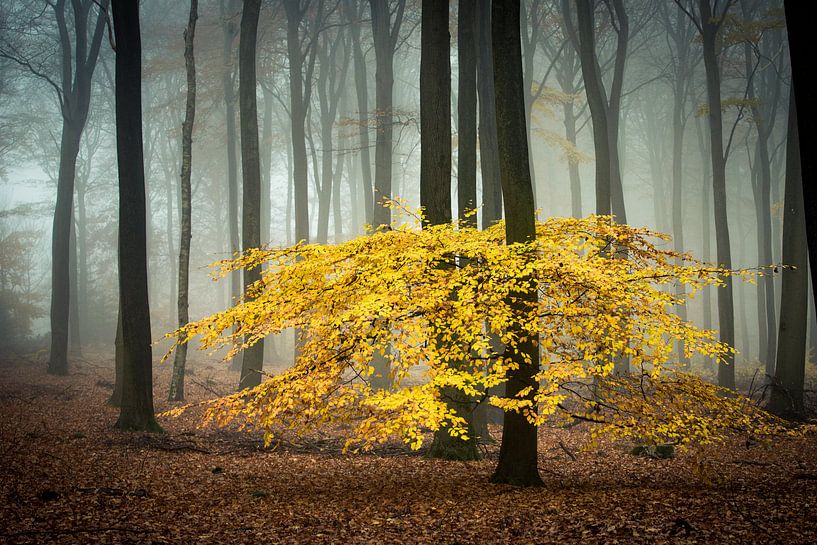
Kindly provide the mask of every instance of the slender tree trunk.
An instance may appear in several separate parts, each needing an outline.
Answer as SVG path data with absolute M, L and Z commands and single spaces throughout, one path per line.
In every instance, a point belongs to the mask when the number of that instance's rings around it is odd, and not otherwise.
M 776 367 L 769 407 L 773 413 L 783 416 L 802 416 L 804 412 L 803 394 L 806 351 L 806 328 L 808 297 L 808 248 L 803 193 L 803 173 L 801 169 L 801 155 L 797 111 L 793 91 L 790 98 L 786 161 L 785 202 L 783 233 L 783 262 L 796 268 L 783 269 L 783 276 L 779 338 Z
M 58 179 L 57 196 L 52 233 L 52 282 L 50 319 L 51 323 L 51 343 L 48 372 L 57 375 L 68 375 L 68 349 L 70 302 L 70 237 L 73 212 L 73 197 L 76 166 L 81 130 L 68 120 L 64 120 L 60 148 L 60 161 Z
M 287 17 L 287 46 L 289 62 L 290 87 L 291 141 L 293 151 L 292 156 L 295 221 L 295 242 L 309 242 L 308 176 L 305 123 L 307 106 L 304 95 L 303 55 L 301 50 L 299 26 L 303 16 L 299 0 L 285 0 L 285 5 Z
M 577 0 L 576 7 L 580 47 L 580 58 L 587 99 L 591 114 L 596 164 L 595 172 L 596 214 L 608 216 L 611 212 L 611 186 L 610 157 L 607 107 L 600 76 L 595 58 L 595 46 L 593 16 L 593 0 Z
M 145 186 L 142 141 L 141 62 L 141 46 L 138 2 L 134 0 L 113 0 L 112 5 L 116 45 L 116 131 L 119 185 L 119 282 L 122 319 L 123 361 L 122 404 L 117 426 L 123 430 L 157 431 L 161 429 L 154 418 L 152 384 L 152 358 L 147 269 Z
M 256 89 L 257 85 L 256 68 L 256 55 L 257 29 L 260 12 L 261 0 L 244 0 L 241 22 L 239 53 L 239 88 L 242 168 L 243 177 L 242 230 L 243 252 L 259 247 L 261 243 L 260 214 L 261 181 Z M 261 383 L 261 373 L 263 369 L 263 339 L 259 339 L 243 350 L 243 354 L 239 390 L 255 387 Z M 252 285 L 261 280 L 261 270 L 259 266 L 244 270 L 244 298 L 250 300 Z M 249 336 L 245 341 L 249 344 L 252 340 Z
M 672 218 L 674 251 L 681 253 L 685 251 L 683 224 L 684 211 L 683 170 L 683 145 L 685 126 L 684 112 L 686 87 L 682 79 L 683 75 L 678 69 L 674 86 L 673 114 L 672 169 Z M 681 363 L 687 366 L 689 359 L 685 352 L 685 346 L 682 340 L 677 343 L 677 349 Z M 675 295 L 680 299 L 686 299 L 684 284 L 677 282 L 675 288 Z M 682 320 L 687 321 L 687 307 L 685 303 L 677 306 L 678 317 Z M 683 56 L 677 61 L 679 65 L 686 65 L 686 50 L 683 50 Z M 676 264 L 681 266 L 682 260 L 677 259 Z
M 359 20 L 363 17 L 362 10 L 358 11 L 355 6 L 357 0 L 346 0 L 349 13 L 354 15 L 355 19 L 350 27 L 354 60 L 354 74 L 357 103 L 360 145 L 360 166 L 361 180 L 364 197 L 364 222 L 372 226 L 373 220 L 373 211 L 374 199 L 373 195 L 369 127 L 368 81 L 366 60 L 361 45 Z
M 189 267 L 191 238 L 192 208 L 191 174 L 192 168 L 192 136 L 196 105 L 196 73 L 194 51 L 194 42 L 196 23 L 198 16 L 198 0 L 191 0 L 188 23 L 184 36 L 184 53 L 187 81 L 185 116 L 182 128 L 181 200 L 180 234 L 177 313 L 178 313 L 178 327 L 185 327 L 189 321 Z M 187 342 L 177 346 L 175 356 L 169 394 L 170 401 L 180 401 L 184 399 L 184 380 L 187 350 Z
M 535 238 L 535 215 L 531 175 L 529 170 L 527 131 L 525 124 L 525 112 L 520 35 L 520 0 L 494 0 L 492 8 L 492 32 L 496 105 L 501 180 L 504 199 L 507 243 L 527 242 Z M 537 466 L 537 431 L 524 414 L 506 411 L 498 464 L 491 481 L 519 485 L 542 485 Z M 538 386 L 535 377 L 539 369 L 539 353 L 536 339 L 528 338 L 518 344 L 518 352 L 512 358 L 519 368 L 509 371 L 505 395 L 511 399 L 524 390 L 530 390 L 525 398 L 533 400 Z M 523 312 L 536 303 L 536 291 L 531 278 L 531 289 L 514 295 L 517 302 L 513 305 L 517 311 Z M 525 363 L 527 357 L 531 363 Z
M 582 217 L 582 208 L 581 181 L 578 161 L 568 158 L 568 172 L 570 184 L 571 196 L 571 217 L 578 218 Z M 576 117 L 574 111 L 574 105 L 572 101 L 568 101 L 563 106 L 565 133 L 566 138 L 571 145 L 577 147 Z
M 700 15 L 703 32 L 703 54 L 706 76 L 708 115 L 710 134 L 710 150 L 712 166 L 713 193 L 716 240 L 717 264 L 729 270 L 732 266 L 726 195 L 726 160 L 724 152 L 721 94 L 720 71 L 717 60 L 716 43 L 719 22 L 714 22 L 709 0 L 699 0 Z M 734 347 L 735 335 L 733 291 L 732 278 L 727 277 L 718 292 L 719 341 Z M 724 388 L 735 389 L 735 362 L 733 353 L 727 353 L 724 363 L 718 366 L 718 384 Z
M 473 0 L 459 0 L 458 17 L 458 91 L 457 95 L 458 119 L 458 161 L 457 165 L 458 187 L 458 210 L 459 220 L 472 227 L 476 227 L 477 223 L 476 208 L 477 204 L 476 183 L 477 149 L 477 50 L 476 35 L 477 13 L 473 6 Z
M 221 0 L 221 9 L 223 40 L 223 62 L 222 83 L 224 92 L 226 124 L 228 208 L 228 226 L 230 241 L 230 253 L 235 256 L 240 250 L 241 246 L 239 234 L 238 205 L 239 193 L 237 167 L 237 146 L 235 102 L 236 103 L 234 84 L 235 74 L 233 62 L 233 44 L 238 32 L 234 18 L 237 11 L 237 6 L 234 0 Z M 241 271 L 234 271 L 230 276 L 231 296 L 234 304 L 241 292 Z
M 261 191 L 260 195 L 261 205 L 260 225 L 261 237 L 261 245 L 267 245 L 270 241 L 271 225 L 271 176 L 272 154 L 272 130 L 273 102 L 274 98 L 271 92 L 266 89 L 263 90 L 264 107 L 262 133 L 260 144 L 261 166 Z
M 393 111 L 393 86 L 394 80 L 393 67 L 395 40 L 399 27 L 393 30 L 390 16 L 389 3 L 385 0 L 370 0 L 374 45 L 376 60 L 376 124 L 377 134 L 376 138 L 375 161 L 374 202 L 372 227 L 391 226 L 391 210 L 384 203 L 392 197 Z
M 70 352 L 72 357 L 81 357 L 82 353 L 82 344 L 80 330 L 80 320 L 78 300 L 78 269 L 77 228 L 75 219 L 72 212 L 72 217 L 70 233 L 69 275 L 70 281 L 70 292 L 75 295 L 70 298 L 69 304 Z
M 483 229 L 489 227 L 502 218 L 503 208 L 502 188 L 500 180 L 498 143 L 497 138 L 496 104 L 494 82 L 493 47 L 491 29 L 491 0 L 476 0 L 477 4 L 478 43 L 479 49 L 477 68 L 478 103 L 479 113 L 479 125 L 478 129 L 480 170 L 483 202 L 481 225 Z

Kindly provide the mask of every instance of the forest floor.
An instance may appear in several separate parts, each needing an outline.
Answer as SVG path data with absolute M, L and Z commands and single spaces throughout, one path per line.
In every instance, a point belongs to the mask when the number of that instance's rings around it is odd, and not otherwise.
M 341 438 L 334 433 L 286 441 L 265 450 L 257 433 L 197 427 L 200 413 L 161 419 L 165 434 L 122 433 L 113 428 L 118 411 L 105 403 L 111 392 L 112 370 L 107 357 L 88 356 L 76 362 L 69 377 L 46 376 L 43 362 L 32 358 L 0 359 L 0 543 L 289 544 L 301 543 L 479 545 L 486 544 L 652 543 L 763 543 L 804 544 L 817 542 L 817 437 L 787 438 L 773 445 L 749 445 L 736 439 L 734 444 L 694 449 L 667 460 L 633 456 L 626 444 L 602 443 L 597 449 L 583 450 L 589 436 L 587 429 L 540 429 L 540 464 L 544 487 L 525 489 L 488 483 L 499 450 L 496 446 L 485 447 L 485 461 L 468 463 L 431 460 L 396 443 L 367 454 L 340 454 Z M 188 378 L 188 397 L 192 402 L 230 391 L 237 378 L 219 367 L 199 363 Z M 170 365 L 156 365 L 156 411 L 174 406 L 165 401 Z

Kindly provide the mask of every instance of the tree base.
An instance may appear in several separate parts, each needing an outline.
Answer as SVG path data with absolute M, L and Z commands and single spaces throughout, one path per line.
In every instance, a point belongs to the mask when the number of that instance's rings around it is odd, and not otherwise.
M 473 437 L 466 441 L 449 436 L 446 430 L 438 430 L 435 434 L 432 444 L 426 455 L 427 458 L 457 461 L 478 461 L 482 459 L 476 441 Z

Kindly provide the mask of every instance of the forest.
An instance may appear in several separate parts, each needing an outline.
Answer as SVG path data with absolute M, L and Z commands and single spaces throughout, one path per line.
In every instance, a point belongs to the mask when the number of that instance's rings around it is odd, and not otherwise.
M 445 545 L 522 544 L 817 543 L 817 309 L 817 184 L 809 123 L 816 121 L 813 86 L 806 82 L 815 49 L 806 29 L 815 16 L 811 1 L 779 0 L 3 0 L 0 4 L 0 543 L 88 543 L 399 543 Z

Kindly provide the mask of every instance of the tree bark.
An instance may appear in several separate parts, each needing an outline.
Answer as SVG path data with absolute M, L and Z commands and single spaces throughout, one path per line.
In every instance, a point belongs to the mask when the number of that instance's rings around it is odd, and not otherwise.
M 727 269 L 732 267 L 726 196 L 726 159 L 724 154 L 723 129 L 721 103 L 721 80 L 717 57 L 716 42 L 721 20 L 714 21 L 709 0 L 699 0 L 699 5 L 703 42 L 703 55 L 706 75 L 708 116 L 710 135 L 710 150 L 712 165 L 713 194 L 715 221 L 717 264 Z M 735 336 L 733 285 L 731 277 L 727 277 L 718 292 L 719 340 L 730 346 L 734 346 Z M 718 384 L 724 388 L 735 389 L 735 356 L 731 352 L 726 355 L 722 364 L 718 366 Z
M 803 195 L 803 183 L 797 109 L 792 91 L 790 98 L 786 161 L 784 222 L 783 227 L 783 262 L 795 268 L 785 268 L 782 274 L 781 309 L 777 362 L 769 406 L 770 410 L 777 415 L 791 417 L 803 416 L 804 411 L 803 394 L 806 351 L 806 328 L 808 301 L 808 248 Z
M 145 189 L 143 156 L 141 82 L 141 43 L 139 23 L 139 6 L 137 0 L 113 0 L 113 22 L 117 47 L 116 54 L 116 133 L 119 185 L 119 283 L 122 320 L 123 356 L 122 402 L 117 427 L 124 430 L 157 431 L 161 429 L 154 417 L 152 385 L 152 359 L 147 267 Z
M 784 0 L 784 4 L 791 60 L 792 84 L 799 124 L 804 127 L 810 127 L 817 118 L 815 88 L 810 79 L 813 68 L 813 26 L 815 12 L 813 3 L 794 0 Z M 798 135 L 800 154 L 800 167 L 803 181 L 802 185 L 811 275 L 812 290 L 817 294 L 817 183 L 815 179 L 817 168 L 810 130 L 805 130 Z
M 473 6 L 473 1 L 459 0 L 458 9 L 458 89 L 457 97 L 458 117 L 458 152 L 457 159 L 458 213 L 459 219 L 463 224 L 475 228 L 477 224 L 476 209 L 477 205 L 476 182 L 477 152 L 477 52 L 476 35 L 477 13 Z
M 88 35 L 88 19 L 93 4 L 88 0 L 74 3 L 74 48 L 69 33 L 65 14 L 66 0 L 58 0 L 51 5 L 57 19 L 62 63 L 61 100 L 63 124 L 60 147 L 60 160 L 57 185 L 57 195 L 52 232 L 52 284 L 50 318 L 51 332 L 51 345 L 47 371 L 52 374 L 68 375 L 68 348 L 70 301 L 70 235 L 73 218 L 73 198 L 77 158 L 81 136 L 85 126 L 89 109 L 92 78 L 96 64 L 104 30 L 104 10 L 100 8 L 89 44 Z M 103 0 L 101 8 L 107 7 L 107 1 Z
M 260 12 L 261 0 L 244 0 L 241 22 L 239 52 L 239 87 L 242 171 L 243 176 L 242 229 L 242 243 L 244 252 L 261 246 L 260 219 L 261 180 L 256 89 L 257 84 L 256 67 L 257 29 Z M 259 339 L 243 350 L 239 390 L 255 387 L 261 383 L 263 364 L 263 339 Z M 261 270 L 259 266 L 244 270 L 244 299 L 252 299 L 252 285 L 261 280 Z M 250 344 L 252 338 L 246 337 L 245 342 Z
M 191 0 L 187 27 L 184 33 L 184 53 L 187 83 L 185 114 L 182 130 L 181 199 L 180 236 L 178 278 L 178 298 L 177 302 L 178 324 L 180 328 L 186 326 L 189 321 L 189 267 L 191 238 L 192 208 L 191 174 L 192 168 L 192 136 L 196 105 L 196 73 L 194 51 L 194 42 L 196 23 L 198 16 L 198 0 Z M 170 401 L 180 401 L 184 399 L 184 380 L 187 350 L 188 346 L 186 342 L 176 348 L 169 394 Z
M 477 77 L 479 120 L 478 134 L 479 144 L 479 156 L 483 206 L 480 226 L 484 229 L 489 227 L 502 218 L 503 209 L 502 188 L 500 180 L 496 117 L 496 110 L 494 82 L 493 48 L 491 34 L 491 0 L 476 0 L 479 51 L 477 66 Z
M 535 215 L 531 175 L 529 166 L 520 38 L 520 0 L 494 0 L 492 8 L 492 33 L 500 171 L 506 219 L 506 244 L 535 240 Z M 537 430 L 524 414 L 506 411 L 498 464 L 491 481 L 525 486 L 542 484 L 537 465 Z M 538 386 L 535 376 L 539 368 L 538 340 L 529 338 L 519 343 L 512 359 L 519 367 L 509 372 L 506 387 L 506 397 L 515 397 L 524 389 L 529 388 L 530 392 L 526 398 L 532 401 Z M 523 312 L 531 305 L 536 305 L 536 291 L 531 278 L 531 289 L 514 295 L 517 311 Z M 531 364 L 525 363 L 525 357 L 530 358 Z M 524 339 L 524 333 L 519 331 L 520 337 Z

